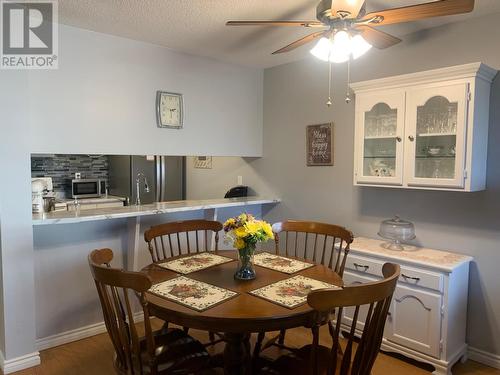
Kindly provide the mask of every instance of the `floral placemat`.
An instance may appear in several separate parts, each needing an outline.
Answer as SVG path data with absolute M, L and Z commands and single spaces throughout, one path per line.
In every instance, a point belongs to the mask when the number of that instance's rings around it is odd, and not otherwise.
M 175 278 L 152 286 L 149 291 L 150 292 L 190 308 L 199 312 L 206 310 L 238 295 L 236 292 L 209 284 L 188 278 L 184 276 L 180 276 Z
M 312 290 L 328 288 L 332 288 L 341 289 L 337 286 L 324 282 L 299 275 L 259 288 L 248 293 L 265 299 L 285 307 L 292 309 L 304 304 L 307 302 L 307 296 Z
M 172 260 L 162 263 L 157 263 L 158 266 L 168 269 L 181 274 L 187 274 L 214 266 L 233 261 L 234 259 L 214 254 L 210 252 L 202 252 L 194 255 Z
M 285 257 L 269 253 L 270 252 L 262 252 L 254 255 L 254 264 L 263 267 L 289 274 L 292 274 L 300 271 L 314 266 L 314 264 L 308 263 Z

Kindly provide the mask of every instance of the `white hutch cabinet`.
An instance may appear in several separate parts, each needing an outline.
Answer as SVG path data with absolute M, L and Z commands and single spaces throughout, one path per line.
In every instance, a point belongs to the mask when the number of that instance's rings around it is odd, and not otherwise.
M 464 191 L 485 190 L 490 88 L 497 71 L 479 62 L 458 66 L 356 83 L 351 85 L 356 95 L 354 184 L 361 186 L 384 186 L 388 187 Z
M 416 360 L 428 363 L 434 366 L 436 375 L 451 375 L 451 366 L 461 359 L 465 361 L 467 353 L 466 333 L 469 263 L 473 260 L 469 256 L 442 251 L 405 245 L 408 251 L 399 251 L 389 250 L 385 241 L 358 237 L 353 242 L 347 260 L 343 279 L 346 285 L 350 285 L 375 281 L 381 279 L 383 263 L 390 262 L 400 264 L 401 272 L 385 326 L 382 350 L 399 353 Z M 353 309 L 343 309 L 343 319 L 347 327 L 352 321 Z M 358 328 L 362 328 L 365 312 L 361 311 Z

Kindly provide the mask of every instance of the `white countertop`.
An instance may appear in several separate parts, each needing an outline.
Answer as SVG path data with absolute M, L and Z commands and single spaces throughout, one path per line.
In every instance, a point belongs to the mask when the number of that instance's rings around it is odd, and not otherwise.
M 393 260 L 397 262 L 413 263 L 438 269 L 443 271 L 450 272 L 455 268 L 462 264 L 474 260 L 471 256 L 456 253 L 448 251 L 437 250 L 428 248 L 418 247 L 410 245 L 404 245 L 405 250 L 401 251 L 388 249 L 388 241 L 377 239 L 373 239 L 361 237 L 356 237 L 351 245 L 351 250 L 360 255 L 376 256 L 386 260 Z
M 190 211 L 220 208 L 279 203 L 280 199 L 270 199 L 259 197 L 246 197 L 244 198 L 232 198 L 201 200 L 187 200 L 155 203 L 138 206 L 133 205 L 121 207 L 70 211 L 66 211 L 52 212 L 40 214 L 33 214 L 33 225 L 61 224 L 76 223 L 80 222 L 134 217 L 186 211 Z

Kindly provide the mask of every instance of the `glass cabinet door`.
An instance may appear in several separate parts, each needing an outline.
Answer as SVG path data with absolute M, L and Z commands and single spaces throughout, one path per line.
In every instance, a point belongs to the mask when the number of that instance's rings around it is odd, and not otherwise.
M 357 162 L 355 180 L 358 183 L 392 185 L 402 185 L 403 149 L 402 139 L 404 130 L 404 110 L 405 94 L 403 90 L 386 91 L 383 95 L 364 94 L 357 97 L 356 110 L 356 154 Z
M 408 151 L 406 169 L 408 186 L 422 186 L 453 187 L 460 188 L 464 186 L 464 179 L 466 116 L 467 90 L 467 84 L 458 84 L 449 86 L 418 89 L 408 93 L 406 147 Z

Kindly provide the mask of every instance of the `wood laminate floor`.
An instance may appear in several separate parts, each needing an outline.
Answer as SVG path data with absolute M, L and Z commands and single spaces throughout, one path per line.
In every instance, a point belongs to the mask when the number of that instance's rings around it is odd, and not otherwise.
M 97 375 L 115 374 L 112 366 L 113 348 L 107 334 L 101 334 L 92 337 L 46 350 L 41 351 L 41 365 L 37 367 L 28 369 L 14 373 L 16 375 Z M 372 372 L 373 375 L 429 375 L 434 368 L 428 366 L 414 363 L 381 353 L 378 357 Z M 454 375 L 472 374 L 477 375 L 500 375 L 500 370 L 494 369 L 469 360 L 465 364 L 459 363 L 454 366 L 453 371 Z M 298 328 L 287 331 L 286 341 L 288 345 L 300 346 L 311 342 L 310 332 L 306 329 Z M 207 333 L 191 329 L 190 334 L 202 341 L 207 341 Z M 321 340 L 323 344 L 328 345 L 328 331 L 321 331 Z M 223 344 L 219 344 L 210 351 L 221 351 Z M 271 349 L 265 352 L 268 356 L 273 356 L 279 353 L 272 353 Z M 153 323 L 158 329 L 161 323 L 157 321 Z

